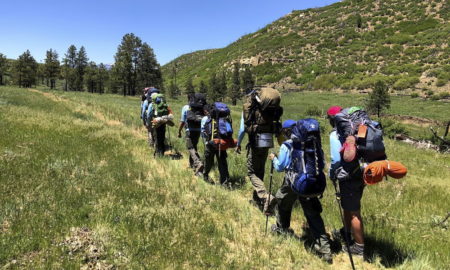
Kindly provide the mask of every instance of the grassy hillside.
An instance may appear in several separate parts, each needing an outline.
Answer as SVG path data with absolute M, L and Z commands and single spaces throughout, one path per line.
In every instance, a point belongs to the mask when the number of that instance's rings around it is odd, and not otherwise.
M 146 139 L 138 115 L 139 100 L 135 98 L 0 87 L 0 265 L 7 269 L 73 269 L 88 267 L 129 269 L 144 268 L 160 269 L 164 268 L 277 269 L 349 269 L 346 254 L 336 254 L 333 265 L 328 265 L 305 250 L 303 241 L 269 235 L 264 237 L 264 217 L 247 201 L 251 196 L 251 186 L 248 181 L 232 190 L 206 184 L 192 175 L 189 169 L 183 142 L 174 138 L 175 130 L 171 130 L 171 138 L 177 148 L 183 151 L 185 158 L 179 161 L 167 159 L 154 160 L 146 145 Z M 392 180 L 366 188 L 363 200 L 363 214 L 366 219 L 367 252 L 372 262 L 356 261 L 358 269 L 381 269 L 388 267 L 407 269 L 443 269 L 450 264 L 449 223 L 439 224 L 448 211 L 450 156 L 416 149 L 387 139 L 388 154 L 392 159 L 403 162 L 410 170 L 407 178 L 400 180 Z M 286 108 L 286 117 L 300 118 L 314 111 L 308 109 L 320 99 L 319 109 L 333 104 L 355 105 L 358 101 L 357 96 L 313 93 L 294 93 L 284 97 L 283 103 Z M 331 185 L 329 184 L 322 200 L 324 209 L 323 216 L 328 231 L 341 226 Z M 404 114 L 421 105 L 420 115 L 441 120 L 433 103 L 398 99 L 395 113 Z M 238 155 L 229 152 L 230 173 L 234 179 L 243 179 L 245 175 L 245 154 Z M 292 226 L 298 235 L 302 234 L 303 215 L 297 206 L 294 212 Z M 171 105 L 178 119 L 182 102 L 172 100 Z M 232 107 L 234 124 L 238 125 L 239 107 Z M 283 174 L 275 174 L 274 187 L 280 186 Z M 324 150 L 328 153 L 328 139 L 323 135 Z M 320 118 L 325 134 L 330 130 Z
M 328 90 L 336 88 L 347 89 L 364 89 L 371 88 L 377 79 L 384 80 L 396 90 L 415 89 L 426 91 L 430 90 L 450 92 L 449 84 L 450 76 L 450 48 L 448 44 L 448 34 L 450 30 L 450 2 L 445 0 L 420 1 L 402 0 L 373 1 L 369 0 L 346 0 L 322 8 L 294 11 L 254 33 L 246 35 L 224 48 L 207 52 L 207 58 L 204 51 L 197 52 L 182 56 L 165 65 L 163 69 L 166 78 L 171 78 L 173 68 L 176 63 L 179 82 L 183 83 L 189 77 L 194 77 L 194 81 L 207 80 L 212 72 L 225 69 L 231 71 L 232 63 L 237 62 L 253 66 L 259 84 L 272 83 L 281 83 L 279 87 Z

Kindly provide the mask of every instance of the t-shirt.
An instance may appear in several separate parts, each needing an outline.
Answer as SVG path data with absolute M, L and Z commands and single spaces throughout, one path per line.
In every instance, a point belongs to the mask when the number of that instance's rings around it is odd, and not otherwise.
M 181 116 L 181 117 L 180 121 L 184 123 L 185 123 L 185 130 L 188 131 L 201 131 L 201 128 L 190 128 L 188 127 L 187 118 L 187 114 L 190 109 L 190 106 L 188 105 L 184 105 L 182 109 Z

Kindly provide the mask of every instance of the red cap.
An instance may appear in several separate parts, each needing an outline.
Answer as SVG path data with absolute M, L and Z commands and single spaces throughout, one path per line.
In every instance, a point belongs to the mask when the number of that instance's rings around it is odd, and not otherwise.
M 342 107 L 338 106 L 334 106 L 330 107 L 327 111 L 327 115 L 330 116 L 334 116 L 339 113 L 342 109 Z

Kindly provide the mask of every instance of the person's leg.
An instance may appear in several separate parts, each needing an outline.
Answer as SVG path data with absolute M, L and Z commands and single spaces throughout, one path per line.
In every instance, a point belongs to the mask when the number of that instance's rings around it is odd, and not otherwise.
M 205 145 L 204 156 L 204 160 L 205 164 L 204 165 L 203 176 L 205 180 L 206 181 L 210 182 L 209 179 L 209 173 L 211 170 L 214 163 L 214 156 L 216 151 L 212 145 L 208 144 Z
M 344 215 L 345 227 L 344 231 L 346 231 L 352 234 L 354 239 L 355 243 L 350 246 L 350 249 L 353 254 L 363 255 L 364 249 L 364 229 L 363 220 L 360 212 L 361 206 L 361 199 L 363 194 L 364 184 L 362 179 L 350 179 L 352 180 L 343 181 L 339 182 L 339 186 L 341 195 L 341 204 L 344 211 Z M 351 244 L 351 241 L 348 242 Z
M 276 211 L 277 227 L 285 231 L 290 227 L 290 223 L 292 210 L 294 204 L 298 197 L 298 195 L 294 193 L 289 184 L 287 179 L 284 179 L 283 183 L 275 195 L 278 203 L 276 207 Z
M 192 148 L 189 150 L 190 156 L 191 157 L 193 161 L 193 165 L 196 172 L 202 172 L 203 170 L 203 163 L 198 152 L 197 147 L 199 140 L 200 136 L 200 132 L 194 131 L 190 131 L 190 139 L 192 144 Z
M 190 131 L 186 131 L 185 135 L 186 147 L 189 153 L 189 163 L 190 167 L 194 169 L 194 162 L 193 157 L 195 154 L 195 152 L 193 144 L 191 137 L 191 133 Z
M 264 202 L 267 196 L 267 192 L 263 180 L 264 174 L 265 164 L 267 157 L 268 149 L 262 148 L 259 149 L 255 147 L 250 147 L 249 150 L 247 162 L 248 175 L 252 184 L 254 189 L 254 193 L 253 198 L 259 200 L 258 203 Z M 260 178 L 256 175 L 263 176 Z
M 356 243 L 361 244 L 359 245 L 364 245 L 364 230 L 363 221 L 361 216 L 360 211 L 350 211 L 344 210 L 344 218 L 346 223 L 346 227 L 351 229 L 352 234 L 353 232 L 353 237 Z
M 153 127 L 150 126 L 152 125 L 148 126 L 147 127 L 148 139 L 148 143 L 150 148 L 153 148 L 155 143 L 154 141 L 153 132 L 154 132 Z
M 165 134 L 166 126 L 164 125 L 162 125 L 157 128 L 156 129 L 156 151 L 158 155 L 162 156 L 164 155 L 165 147 Z
M 313 247 L 316 252 L 324 259 L 330 263 L 332 259 L 331 254 L 330 242 L 326 233 L 324 224 L 323 220 L 321 216 L 322 208 L 320 201 L 317 197 L 313 198 L 302 198 L 301 196 L 300 201 L 303 211 L 308 223 L 309 227 L 312 232 L 314 239 L 314 243 Z
M 218 166 L 220 175 L 220 184 L 222 184 L 229 180 L 229 174 L 227 160 L 227 154 L 226 150 L 220 150 L 222 151 L 217 151 L 217 154 L 216 154 L 218 162 Z

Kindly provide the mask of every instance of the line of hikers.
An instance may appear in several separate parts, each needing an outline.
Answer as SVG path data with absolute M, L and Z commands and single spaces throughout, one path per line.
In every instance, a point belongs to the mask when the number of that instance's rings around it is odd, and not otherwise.
M 330 239 L 326 232 L 321 214 L 322 210 L 320 199 L 326 187 L 325 162 L 321 139 L 321 129 L 317 119 L 286 120 L 281 123 L 283 112 L 280 93 L 271 87 L 247 91 L 241 117 L 237 141 L 233 137 L 231 112 L 227 105 L 221 102 L 207 104 L 205 95 L 200 93 L 188 95 L 188 103 L 182 108 L 178 135 L 180 139 L 184 128 L 186 145 L 189 153 L 189 163 L 195 174 L 209 183 L 215 184 L 209 176 L 216 156 L 218 164 L 221 185 L 228 186 L 232 184 L 229 176 L 227 160 L 227 149 L 235 148 L 236 153 L 240 154 L 244 137 L 248 134 L 247 155 L 247 167 L 248 175 L 253 187 L 252 202 L 267 216 L 276 215 L 276 223 L 271 226 L 272 232 L 283 235 L 294 235 L 294 231 L 289 227 L 294 203 L 299 200 L 314 240 L 312 250 L 327 262 L 332 262 Z M 361 107 L 342 108 L 338 106 L 331 106 L 327 112 L 327 117 L 333 129 L 329 136 L 330 142 L 331 162 L 329 176 L 336 190 L 336 195 L 343 212 L 342 219 L 343 225 L 342 229 L 332 231 L 332 238 L 346 244 L 342 249 L 351 255 L 364 256 L 364 228 L 360 210 L 363 191 L 366 184 L 375 184 L 388 175 L 395 178 L 400 178 L 406 175 L 406 168 L 400 163 L 387 160 L 380 123 L 372 120 Z M 173 125 L 173 115 L 164 98 L 155 87 L 144 89 L 141 107 L 141 117 L 148 131 L 148 140 L 151 147 L 155 144 L 156 155 L 164 155 L 165 145 L 165 124 Z M 272 171 L 285 172 L 283 183 L 274 196 L 266 188 L 264 182 L 265 166 L 267 159 L 271 160 Z M 196 148 L 201 137 L 205 145 L 203 161 Z M 268 152 L 274 145 L 274 136 L 278 141 L 280 147 L 278 155 Z

